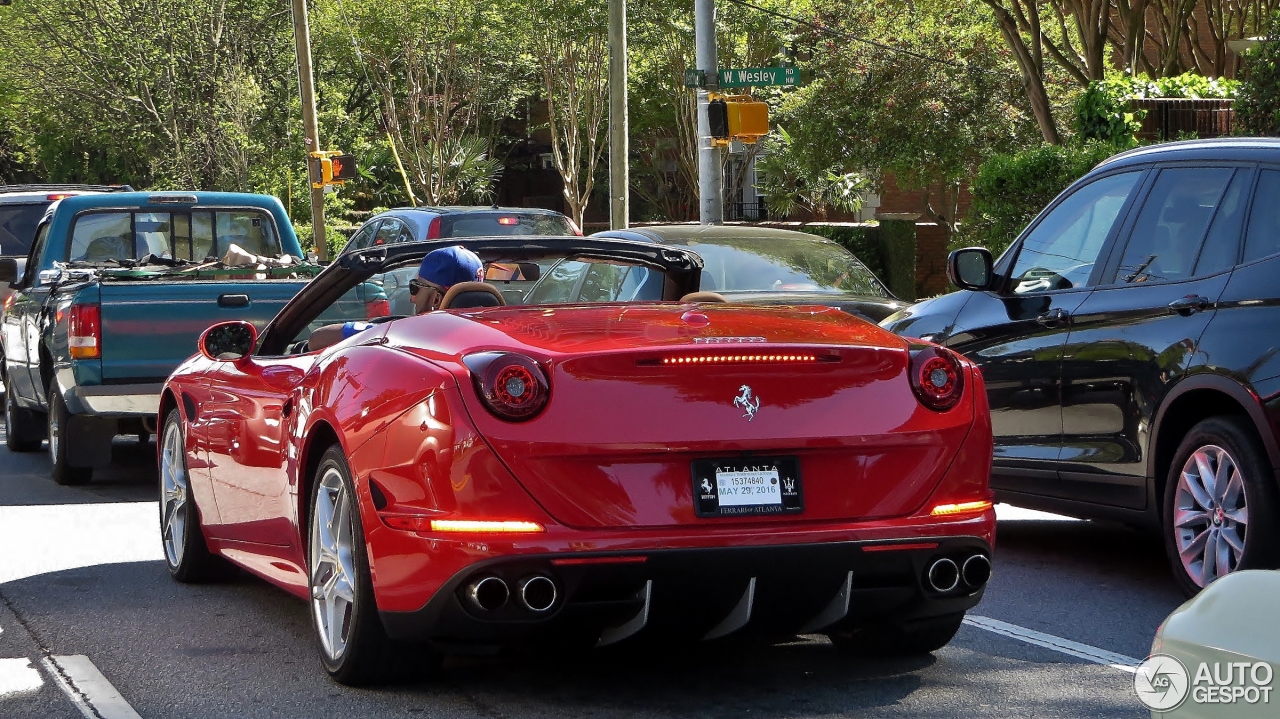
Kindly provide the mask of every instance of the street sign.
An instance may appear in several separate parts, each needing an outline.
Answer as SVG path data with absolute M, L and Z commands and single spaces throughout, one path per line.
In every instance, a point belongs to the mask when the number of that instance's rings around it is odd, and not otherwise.
M 719 87 L 771 86 L 798 86 L 800 82 L 800 69 L 795 67 L 774 67 L 772 68 L 756 68 L 724 69 L 719 72 Z
M 706 86 L 706 74 L 703 70 L 697 69 L 686 69 L 684 73 L 684 85 L 686 88 L 701 89 Z

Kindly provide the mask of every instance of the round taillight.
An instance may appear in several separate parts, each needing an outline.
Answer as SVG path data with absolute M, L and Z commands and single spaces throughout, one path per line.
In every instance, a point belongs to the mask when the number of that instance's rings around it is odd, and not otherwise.
M 958 403 L 963 393 L 964 377 L 963 367 L 954 353 L 944 349 L 932 347 L 924 347 L 912 352 L 910 375 L 911 385 L 922 405 L 936 411 L 944 411 L 952 408 Z
M 482 352 L 466 356 L 463 361 L 470 370 L 478 394 L 488 410 L 497 417 L 510 421 L 520 421 L 532 418 L 546 406 L 549 396 L 549 384 L 545 374 L 537 362 L 524 355 L 501 352 Z

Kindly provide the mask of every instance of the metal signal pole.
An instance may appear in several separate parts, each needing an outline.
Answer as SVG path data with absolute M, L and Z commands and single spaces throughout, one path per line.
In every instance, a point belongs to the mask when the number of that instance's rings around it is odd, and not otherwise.
M 626 229 L 629 225 L 629 154 L 628 71 L 626 13 L 626 0 L 609 0 L 608 38 L 610 50 L 609 67 L 610 109 L 609 117 L 610 229 Z
M 697 112 L 698 132 L 698 156 L 700 211 L 700 224 L 721 224 L 723 220 L 723 202 L 721 149 L 713 145 L 708 113 L 709 91 L 719 90 L 718 79 L 717 48 L 715 29 L 715 0 L 695 0 L 695 56 L 697 67 L 705 73 L 706 87 L 698 90 Z
M 291 0 L 299 83 L 303 112 L 304 128 L 311 202 L 311 214 L 315 251 L 320 261 L 328 261 L 328 249 L 326 240 L 324 212 L 324 187 L 315 187 L 323 178 L 314 176 L 310 153 L 320 149 L 307 9 L 306 0 Z

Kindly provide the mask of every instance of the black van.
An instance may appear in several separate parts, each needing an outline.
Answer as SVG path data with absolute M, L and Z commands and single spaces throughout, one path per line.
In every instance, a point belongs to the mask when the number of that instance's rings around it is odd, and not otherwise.
M 981 366 L 986 379 L 996 440 L 992 484 L 1002 502 L 1083 517 L 1108 518 L 1161 530 L 1178 583 L 1190 594 L 1234 569 L 1280 567 L 1280 501 L 1277 486 L 1280 453 L 1280 140 L 1236 138 L 1170 143 L 1128 151 L 1108 159 L 1054 200 L 997 261 L 983 248 L 958 249 L 948 260 L 949 277 L 964 290 L 926 301 L 886 318 L 881 325 L 897 333 L 939 342 L 967 355 Z

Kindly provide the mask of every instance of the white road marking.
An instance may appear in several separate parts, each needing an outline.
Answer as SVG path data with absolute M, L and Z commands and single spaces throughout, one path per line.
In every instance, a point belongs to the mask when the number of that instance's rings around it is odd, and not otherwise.
M 1070 521 L 1074 522 L 1085 521 L 1076 518 L 1023 508 L 1005 504 L 996 504 L 995 508 L 998 521 Z
M 41 662 L 62 690 L 86 719 L 142 719 L 137 713 L 85 655 L 81 655 L 44 657 Z
M 160 560 L 164 558 L 160 539 L 157 502 L 16 506 L 0 506 L 0 556 L 6 559 L 0 563 L 0 584 L 41 574 L 104 564 Z
M 998 620 L 976 615 L 968 615 L 963 623 L 997 634 L 1123 671 L 1133 673 L 1142 660 L 1048 634 Z
M 30 658 L 15 658 L 0 659 L 0 700 L 6 699 L 16 695 L 37 691 L 43 686 L 43 680 L 38 670 L 31 666 Z

